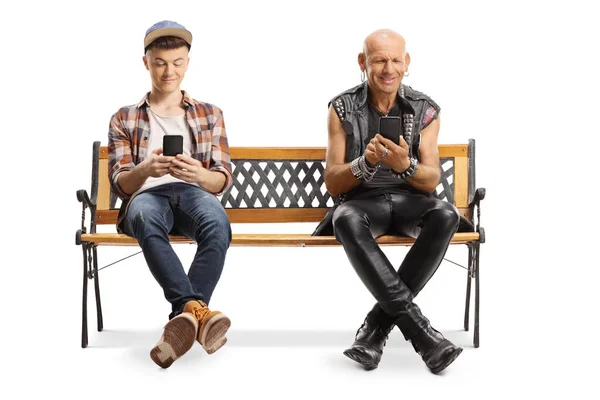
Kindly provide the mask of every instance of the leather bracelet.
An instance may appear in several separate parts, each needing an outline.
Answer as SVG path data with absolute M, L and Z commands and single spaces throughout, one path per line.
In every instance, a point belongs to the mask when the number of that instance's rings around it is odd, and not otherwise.
M 404 171 L 400 173 L 393 171 L 394 174 L 397 178 L 406 180 L 408 179 L 412 179 L 416 175 L 418 168 L 418 162 L 416 158 L 412 157 L 410 159 L 409 157 L 410 164 L 408 168 Z

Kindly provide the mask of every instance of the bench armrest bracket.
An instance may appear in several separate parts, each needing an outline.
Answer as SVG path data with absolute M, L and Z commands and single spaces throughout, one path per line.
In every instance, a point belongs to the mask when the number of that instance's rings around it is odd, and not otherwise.
M 89 208 L 91 213 L 90 218 L 90 233 L 95 233 L 95 225 L 96 203 L 90 199 L 88 194 L 85 189 L 81 189 L 76 191 L 77 198 L 80 203 L 82 203 L 81 228 L 77 231 L 76 236 L 76 244 L 79 245 L 81 244 L 81 233 L 87 233 L 88 231 L 85 225 L 86 213 L 86 209 Z
M 480 233 L 480 243 L 485 243 L 485 230 L 480 226 L 481 202 L 486 196 L 486 188 L 477 188 L 472 200 L 469 205 L 470 212 L 474 217 L 475 207 L 477 214 L 476 227 L 476 231 Z

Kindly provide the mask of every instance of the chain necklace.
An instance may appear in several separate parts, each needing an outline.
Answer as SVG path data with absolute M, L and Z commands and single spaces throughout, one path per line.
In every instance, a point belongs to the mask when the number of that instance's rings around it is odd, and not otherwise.
M 380 109 L 372 102 L 369 103 L 380 113 L 384 116 L 387 117 L 392 108 L 394 107 L 395 103 L 395 102 L 391 105 L 387 111 L 388 112 L 384 112 Z M 399 94 L 401 98 L 405 98 L 404 87 L 402 84 L 400 87 L 400 92 Z
M 381 114 L 385 117 L 387 117 L 392 108 L 394 107 L 395 103 L 394 103 L 388 108 L 387 112 L 384 112 L 380 109 L 374 104 L 371 102 L 370 104 Z

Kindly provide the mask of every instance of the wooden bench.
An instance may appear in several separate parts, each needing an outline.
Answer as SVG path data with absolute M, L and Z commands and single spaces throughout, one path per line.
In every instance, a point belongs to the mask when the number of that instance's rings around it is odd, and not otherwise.
M 326 148 L 274 148 L 234 147 L 230 149 L 234 182 L 231 188 L 220 197 L 231 223 L 265 223 L 310 222 L 319 223 L 333 204 L 333 199 L 326 190 L 324 182 Z M 469 330 L 469 309 L 471 294 L 471 281 L 475 278 L 474 346 L 479 347 L 479 247 L 485 240 L 484 230 L 479 224 L 480 202 L 485 196 L 485 188 L 475 189 L 475 141 L 470 139 L 468 144 L 440 145 L 439 150 L 442 176 L 435 194 L 438 198 L 455 204 L 461 214 L 461 228 L 454 236 L 450 244 L 465 244 L 468 248 L 468 265 L 464 329 Z M 83 254 L 82 348 L 88 345 L 87 324 L 87 280 L 94 279 L 98 331 L 102 331 L 103 325 L 98 276 L 98 246 L 137 246 L 137 240 L 126 235 L 114 233 L 96 233 L 97 225 L 116 224 L 118 212 L 117 199 L 110 189 L 108 177 L 108 148 L 95 141 L 93 147 L 91 195 L 84 190 L 77 190 L 77 197 L 82 205 L 82 216 L 81 227 L 76 233 L 76 244 L 81 246 Z M 231 246 L 340 246 L 334 236 L 312 236 L 308 234 L 233 234 Z M 413 238 L 394 236 L 382 236 L 376 240 L 381 245 L 411 246 L 414 242 Z M 194 243 L 190 239 L 180 236 L 170 236 L 171 243 Z M 86 209 L 90 210 L 89 222 L 86 228 Z

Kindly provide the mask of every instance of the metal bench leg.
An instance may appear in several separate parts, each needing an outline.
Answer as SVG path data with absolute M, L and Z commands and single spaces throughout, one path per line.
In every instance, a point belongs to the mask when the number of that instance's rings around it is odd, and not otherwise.
M 464 326 L 464 330 L 467 331 L 469 330 L 469 316 L 470 306 L 471 288 L 471 284 L 473 265 L 473 245 L 469 244 L 468 247 L 468 266 L 467 277 L 466 298 L 465 305 Z
M 87 290 L 88 270 L 87 249 L 87 245 L 82 243 L 83 257 L 83 285 L 82 308 L 82 333 L 81 344 L 82 348 L 86 348 L 88 344 L 87 318 Z
M 477 348 L 479 347 L 479 322 L 480 288 L 480 276 L 479 253 L 480 245 L 478 242 L 475 247 L 475 308 L 475 312 L 474 335 L 474 347 Z
M 97 259 L 97 246 L 93 246 L 93 262 L 94 274 L 95 296 L 96 300 L 97 320 L 97 329 L 100 333 L 103 329 L 103 321 L 100 295 L 99 284 L 98 266 Z

